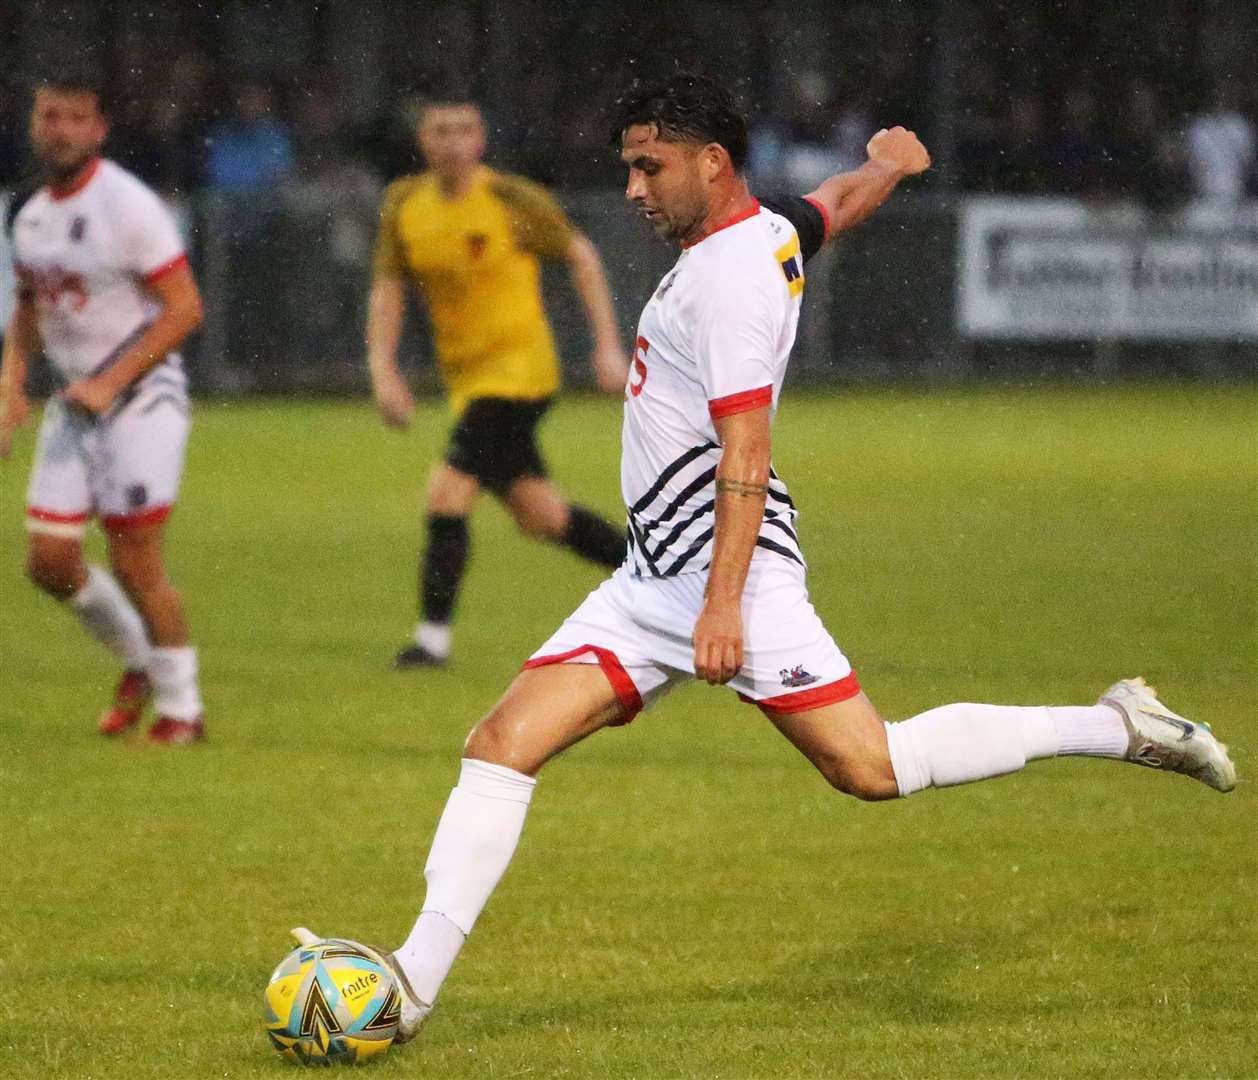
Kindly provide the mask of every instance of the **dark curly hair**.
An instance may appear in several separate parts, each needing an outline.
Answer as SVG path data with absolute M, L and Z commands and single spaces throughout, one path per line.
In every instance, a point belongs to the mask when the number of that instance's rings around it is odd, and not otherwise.
M 674 142 L 717 143 L 727 151 L 735 168 L 741 170 L 747 158 L 747 130 L 732 93 L 718 81 L 705 75 L 679 72 L 660 82 L 645 83 L 638 79 L 616 100 L 610 111 L 610 142 L 618 147 L 627 128 L 637 124 L 655 125 L 661 140 Z

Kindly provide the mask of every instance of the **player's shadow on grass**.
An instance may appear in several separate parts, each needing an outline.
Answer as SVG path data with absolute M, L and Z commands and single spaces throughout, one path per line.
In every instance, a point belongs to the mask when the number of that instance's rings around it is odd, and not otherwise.
M 461 1017 L 449 1030 L 449 1040 L 461 1043 L 473 1035 L 464 1021 L 473 1021 L 476 1035 L 489 1040 L 523 1030 L 580 1028 L 657 1031 L 660 1017 L 711 1015 L 711 1006 L 746 1008 L 749 1020 L 818 1010 L 869 1023 L 944 1026 L 972 1022 L 1031 1021 L 1083 1007 L 1059 984 L 1023 982 L 1024 994 L 1003 992 L 998 1000 L 966 985 L 979 967 L 1025 961 L 1022 942 L 1017 934 L 992 933 L 990 927 L 953 934 L 942 928 L 938 934 L 871 939 L 799 956 L 760 977 L 684 986 L 653 983 L 648 979 L 604 993 L 548 998 L 514 1006 L 497 997 L 464 998 L 449 1007 Z M 441 1026 L 435 1024 L 426 1036 L 444 1045 Z

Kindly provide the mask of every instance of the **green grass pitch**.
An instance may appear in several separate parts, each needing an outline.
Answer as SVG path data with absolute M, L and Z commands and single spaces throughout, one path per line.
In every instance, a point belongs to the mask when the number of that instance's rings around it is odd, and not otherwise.
M 634 722 L 579 746 L 544 771 L 519 855 L 459 961 L 423 1038 L 372 1067 L 378 1077 L 1147 1079 L 1255 1077 L 1256 896 L 1258 397 L 1251 388 L 1156 388 L 787 393 L 774 458 L 797 498 L 815 602 L 885 716 L 900 717 L 953 700 L 1088 703 L 1114 678 L 1143 672 L 1187 716 L 1209 720 L 1234 749 L 1242 785 L 1226 798 L 1180 777 L 1084 759 L 1035 763 L 1019 776 L 872 806 L 836 796 L 757 713 L 725 691 L 692 686 Z M 519 538 L 497 505 L 478 507 L 452 667 L 439 673 L 393 673 L 387 663 L 412 624 L 420 492 L 448 420 L 430 403 L 410 436 L 386 432 L 363 403 L 201 404 L 168 557 L 201 648 L 210 741 L 174 751 L 99 740 L 92 727 L 116 672 L 66 614 L 23 582 L 21 509 L 32 435 L 0 472 L 0 1073 L 12 1080 L 292 1076 L 259 1027 L 261 991 L 295 924 L 392 946 L 407 932 L 420 902 L 426 844 L 456 773 L 462 737 L 534 649 L 601 576 L 571 556 Z M 618 404 L 573 396 L 558 405 L 543 431 L 556 478 L 572 495 L 618 518 Z

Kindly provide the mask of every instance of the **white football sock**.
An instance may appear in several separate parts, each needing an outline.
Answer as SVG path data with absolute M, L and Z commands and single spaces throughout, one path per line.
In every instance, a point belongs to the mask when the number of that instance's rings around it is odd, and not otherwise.
M 190 646 L 172 647 L 156 647 L 152 648 L 147 670 L 154 687 L 154 709 L 159 716 L 186 721 L 197 720 L 202 716 L 203 707 L 198 686 L 198 670 L 196 649 Z
M 434 836 L 424 872 L 428 887 L 422 912 L 406 942 L 394 953 L 408 978 L 422 999 L 431 1005 L 463 942 L 508 866 L 518 843 L 536 780 L 511 769 L 473 759 L 463 759 L 458 785 L 452 790 Z
M 1121 757 L 1128 743 L 1124 726 L 1116 711 L 1106 706 L 1074 707 L 1017 707 L 966 703 L 941 706 L 899 723 L 886 723 L 889 753 L 901 796 L 926 788 L 957 785 L 1021 770 L 1027 761 L 1062 754 L 1081 754 Z
M 1121 715 L 1112 707 L 1100 704 L 1086 707 L 1056 707 L 1049 710 L 1056 729 L 1059 743 L 1058 754 L 1125 758 L 1129 737 Z
M 450 625 L 442 623 L 420 622 L 416 627 L 414 634 L 414 641 L 432 656 L 442 659 L 448 658 L 451 650 L 452 634 Z
M 128 670 L 146 670 L 151 647 L 143 620 L 130 600 L 114 578 L 99 566 L 89 564 L 86 583 L 69 600 L 69 604 L 87 631 L 120 659 Z
M 464 932 L 446 917 L 436 912 L 424 911 L 420 915 L 406 941 L 394 954 L 407 976 L 412 988 L 424 1004 L 432 1005 L 466 939 Z

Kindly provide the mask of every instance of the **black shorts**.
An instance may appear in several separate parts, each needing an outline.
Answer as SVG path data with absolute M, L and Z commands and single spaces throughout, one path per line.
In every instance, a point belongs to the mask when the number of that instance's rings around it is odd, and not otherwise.
M 454 468 L 475 478 L 485 488 L 504 498 L 514 482 L 523 477 L 546 477 L 547 470 L 536 442 L 535 429 L 550 404 L 550 398 L 530 401 L 498 398 L 478 398 L 470 403 L 451 433 L 445 456 L 446 462 Z

